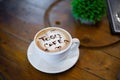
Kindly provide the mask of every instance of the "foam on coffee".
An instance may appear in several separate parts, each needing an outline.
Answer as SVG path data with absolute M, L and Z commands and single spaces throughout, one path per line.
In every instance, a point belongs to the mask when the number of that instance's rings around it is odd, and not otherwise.
M 38 34 L 35 40 L 37 41 L 35 41 L 38 47 L 43 50 L 47 52 L 55 52 L 63 50 L 68 47 L 68 46 L 70 43 L 70 38 L 68 34 L 64 31 L 58 28 L 50 28 L 43 30 L 39 33 Z

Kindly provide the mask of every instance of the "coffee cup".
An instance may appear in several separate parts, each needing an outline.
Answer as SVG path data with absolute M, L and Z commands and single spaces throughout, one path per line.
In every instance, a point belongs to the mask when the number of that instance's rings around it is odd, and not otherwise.
M 38 54 L 47 62 L 51 64 L 58 63 L 64 60 L 67 56 L 69 52 L 70 51 L 74 48 L 76 47 L 77 48 L 79 47 L 80 43 L 79 39 L 75 38 L 72 38 L 69 32 L 64 29 L 56 27 L 49 27 L 42 29 L 35 34 L 34 40 L 34 44 Z M 72 54 L 74 54 L 73 52 Z

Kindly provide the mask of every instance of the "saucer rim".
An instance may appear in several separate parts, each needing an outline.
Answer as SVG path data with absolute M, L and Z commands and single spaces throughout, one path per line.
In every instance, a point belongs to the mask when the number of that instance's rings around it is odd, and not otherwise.
M 55 71 L 57 70 L 53 71 L 44 71 L 44 70 L 37 67 L 33 64 L 32 60 L 30 60 L 29 56 L 30 58 L 30 53 L 33 54 L 33 53 L 29 51 L 31 50 L 29 49 L 34 47 L 31 47 L 35 45 L 33 41 L 32 41 L 29 46 L 27 52 L 27 58 L 29 62 L 35 69 L 44 73 L 55 74 L 56 73 L 60 73 L 68 70 L 74 66 L 77 62 L 80 56 L 80 51 L 78 46 L 76 49 L 76 55 L 78 56 L 75 56 L 76 58 L 74 62 L 74 63 L 71 64 L 71 66 L 69 66 L 66 68 L 62 70 L 59 70 Z M 65 61 L 60 62 L 63 63 Z M 47 62 L 45 63 L 48 64 L 50 66 Z M 35 47 L 33 48 L 35 49 Z M 69 53 L 68 52 L 68 54 L 69 54 Z M 38 55 L 39 55 L 39 54 L 38 53 Z M 40 55 L 40 57 L 41 57 L 41 56 Z M 67 57 L 67 59 L 68 59 L 68 58 Z M 40 62 L 39 61 L 39 63 L 40 63 Z M 57 65 L 57 67 L 58 67 L 58 66 Z

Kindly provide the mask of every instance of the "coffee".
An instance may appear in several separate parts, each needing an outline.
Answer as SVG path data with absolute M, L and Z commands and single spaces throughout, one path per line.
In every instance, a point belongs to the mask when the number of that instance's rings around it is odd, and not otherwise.
M 49 28 L 44 29 L 37 33 L 37 34 L 35 38 L 35 42 L 40 49 L 47 52 L 57 52 L 65 49 L 69 46 L 71 39 L 70 35 L 68 34 L 70 33 L 68 33 L 64 30 L 60 28 L 53 27 L 49 27 Z

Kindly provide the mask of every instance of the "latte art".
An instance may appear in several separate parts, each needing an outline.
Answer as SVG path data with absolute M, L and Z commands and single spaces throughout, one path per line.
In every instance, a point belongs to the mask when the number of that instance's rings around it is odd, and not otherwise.
M 69 45 L 70 41 L 70 39 L 68 35 L 66 35 L 68 34 L 58 29 L 51 29 L 49 30 L 48 30 L 41 32 L 42 33 L 38 35 L 36 39 L 36 40 L 38 47 L 45 51 L 50 52 L 55 52 L 60 51 L 64 49 Z

